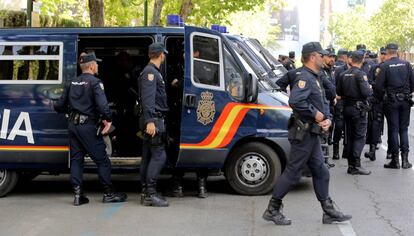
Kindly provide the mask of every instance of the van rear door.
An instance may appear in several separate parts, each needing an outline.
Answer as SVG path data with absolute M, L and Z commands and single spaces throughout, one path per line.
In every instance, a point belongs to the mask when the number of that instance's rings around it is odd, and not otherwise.
M 16 34 L 10 31 L 0 31 L 0 109 L 1 121 L 0 126 L 0 166 L 7 166 L 7 168 L 44 168 L 49 165 L 67 167 L 68 148 L 67 125 L 64 115 L 55 113 L 52 106 L 52 99 L 58 99 L 62 93 L 64 82 L 76 76 L 76 50 L 77 36 L 67 35 L 40 35 L 36 33 L 29 35 Z M 28 167 L 27 163 L 37 164 Z

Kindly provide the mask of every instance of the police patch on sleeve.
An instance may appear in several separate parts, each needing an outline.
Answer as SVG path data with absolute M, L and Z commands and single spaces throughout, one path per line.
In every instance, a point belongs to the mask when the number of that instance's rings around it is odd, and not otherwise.
M 298 87 L 302 89 L 305 88 L 306 84 L 306 81 L 302 80 L 299 80 L 298 83 Z
M 378 68 L 375 70 L 375 76 L 378 76 L 381 70 L 382 69 Z
M 366 81 L 368 81 L 368 77 L 365 75 L 364 74 L 363 79 Z
M 153 81 L 154 79 L 154 74 L 148 74 L 147 78 L 148 78 L 149 81 Z
M 103 83 L 99 83 L 101 89 L 104 90 L 104 86 Z

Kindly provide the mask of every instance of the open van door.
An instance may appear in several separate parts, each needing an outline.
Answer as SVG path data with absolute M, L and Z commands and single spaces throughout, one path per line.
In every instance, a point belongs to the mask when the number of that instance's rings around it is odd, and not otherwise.
M 247 112 L 240 107 L 235 107 L 245 102 L 246 73 L 232 55 L 232 49 L 225 43 L 225 39 L 220 33 L 206 29 L 185 26 L 185 62 L 183 102 L 181 122 L 181 135 L 179 157 L 176 166 L 182 167 L 222 168 L 231 142 L 238 131 Z
M 0 170 L 4 165 L 8 168 L 34 168 L 43 169 L 53 166 L 58 169 L 67 167 L 68 148 L 67 125 L 64 115 L 58 114 L 53 110 L 52 101 L 59 98 L 63 91 L 64 83 L 76 76 L 76 54 L 77 36 L 71 35 L 41 35 L 37 32 L 29 30 L 17 35 L 13 30 L 0 31 L 0 116 L 1 120 L 0 145 Z

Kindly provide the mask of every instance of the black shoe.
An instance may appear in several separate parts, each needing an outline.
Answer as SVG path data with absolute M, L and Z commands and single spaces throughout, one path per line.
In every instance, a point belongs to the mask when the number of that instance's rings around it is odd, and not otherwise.
M 399 156 L 398 154 L 394 154 L 392 155 L 391 156 L 391 161 L 389 163 L 385 164 L 384 163 L 384 168 L 391 169 L 400 169 Z
M 162 207 L 168 207 L 169 205 L 168 201 L 157 194 L 156 193 L 152 193 L 154 194 L 147 195 L 144 200 L 143 205 L 145 206 Z
M 352 217 L 351 215 L 347 215 L 334 208 L 334 203 L 329 197 L 327 200 L 323 201 L 321 201 L 321 205 L 324 213 L 323 212 L 323 216 L 322 220 L 323 224 L 331 224 L 335 222 L 341 222 L 346 221 L 351 219 Z
M 403 169 L 407 169 L 412 168 L 412 164 L 408 161 L 408 153 L 403 153 L 401 154 L 402 160 L 402 167 Z
M 386 159 L 392 159 L 392 154 L 388 153 L 387 152 Z
M 207 198 L 208 196 L 206 186 L 206 178 L 198 178 L 198 195 L 196 195 L 200 198 Z
M 355 175 L 370 175 L 371 173 L 372 172 L 364 169 L 365 168 L 359 167 L 349 166 L 347 172 L 348 174 Z
M 376 145 L 370 145 L 370 149 L 367 153 L 366 151 L 364 155 L 367 159 L 368 157 L 371 161 L 375 161 L 376 159 Z
M 127 195 L 125 193 L 121 193 L 114 192 L 110 193 L 105 193 L 103 196 L 103 203 L 110 203 L 125 202 L 127 198 Z
M 85 196 L 80 186 L 75 186 L 73 187 L 74 195 L 74 201 L 73 205 L 76 206 L 78 206 L 89 203 L 89 199 Z
M 281 210 L 283 206 L 282 204 L 282 200 L 275 199 L 271 198 L 269 202 L 268 208 L 265 211 L 262 217 L 263 217 L 264 220 L 274 222 L 274 224 L 279 225 L 291 225 L 291 220 L 286 217 L 282 214 Z
M 334 160 L 338 160 L 340 159 L 339 154 L 339 144 L 335 143 L 333 145 L 333 155 L 332 159 Z

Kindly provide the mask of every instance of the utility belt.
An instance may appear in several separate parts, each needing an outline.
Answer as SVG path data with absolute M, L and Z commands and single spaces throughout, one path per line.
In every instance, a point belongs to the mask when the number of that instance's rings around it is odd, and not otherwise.
M 400 92 L 392 93 L 394 92 L 386 92 L 384 95 L 384 102 L 386 103 L 390 103 L 398 101 L 408 101 L 412 107 L 414 104 L 414 102 L 412 94 Z
M 344 106 L 353 106 L 357 108 L 360 112 L 369 112 L 371 110 L 371 106 L 368 102 L 364 101 L 349 100 L 345 100 L 344 102 Z
M 69 115 L 69 122 L 70 122 L 75 125 L 83 125 L 91 122 L 95 122 L 95 119 L 92 118 L 86 115 L 75 112 L 71 112 Z
M 307 133 L 310 133 L 320 135 L 325 135 L 325 133 L 319 125 L 313 122 L 304 122 L 292 115 L 289 120 L 288 123 L 288 139 L 291 140 L 295 140 L 302 141 Z

